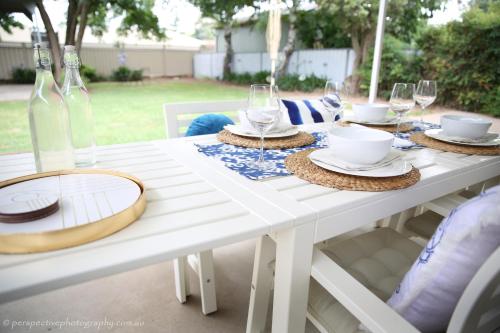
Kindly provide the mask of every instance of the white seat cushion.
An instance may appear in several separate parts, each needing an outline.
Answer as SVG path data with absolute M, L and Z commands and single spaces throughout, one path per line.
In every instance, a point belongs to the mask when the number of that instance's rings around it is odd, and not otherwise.
M 430 239 L 439 225 L 444 217 L 432 211 L 427 211 L 422 214 L 417 216 L 410 219 L 405 223 L 405 227 L 409 230 L 422 237 L 426 239 Z
M 322 251 L 385 302 L 388 299 L 421 251 L 421 246 L 389 228 L 381 228 L 332 245 Z M 359 321 L 332 296 L 313 279 L 311 280 L 308 309 L 311 314 L 330 332 L 347 333 L 358 331 Z

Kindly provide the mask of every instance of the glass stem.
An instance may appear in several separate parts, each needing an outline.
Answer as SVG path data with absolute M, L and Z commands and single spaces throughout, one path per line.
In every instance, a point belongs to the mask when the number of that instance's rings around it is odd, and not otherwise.
M 262 130 L 260 133 L 260 152 L 258 162 L 258 164 L 262 164 L 264 161 L 264 133 Z
M 398 115 L 398 119 L 396 133 L 396 137 L 399 137 L 399 132 L 400 126 L 402 115 L 400 112 Z
M 422 123 L 424 122 L 423 117 L 423 116 L 425 112 L 425 107 L 423 106 L 421 106 L 422 109 L 420 117 L 420 122 Z

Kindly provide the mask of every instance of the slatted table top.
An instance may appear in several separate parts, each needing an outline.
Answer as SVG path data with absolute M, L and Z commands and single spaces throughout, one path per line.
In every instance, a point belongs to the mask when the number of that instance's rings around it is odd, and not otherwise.
M 238 198 L 231 197 L 224 188 L 235 186 L 213 177 L 208 181 L 190 167 L 174 159 L 155 142 L 98 147 L 96 168 L 118 170 L 135 176 L 142 180 L 146 188 L 147 208 L 141 218 L 123 230 L 103 239 L 80 246 L 51 252 L 20 255 L 0 255 L 0 303 L 96 278 L 120 272 L 185 255 L 260 236 L 270 232 L 270 225 L 287 225 L 294 217 L 262 200 L 255 200 L 249 192 L 241 191 Z M 0 155 L 0 181 L 35 172 L 33 154 Z
M 213 135 L 169 140 L 162 143 L 165 149 L 175 152 L 176 158 L 194 166 L 212 169 L 244 187 L 248 190 L 294 215 L 298 216 L 302 213 L 315 214 L 317 219 L 315 242 L 319 242 L 368 223 L 440 197 L 463 188 L 500 175 L 500 156 L 483 156 L 459 154 L 424 148 L 405 151 L 403 158 L 409 161 L 420 170 L 421 179 L 416 185 L 401 190 L 382 192 L 345 191 L 313 184 L 294 176 L 268 178 L 262 181 L 249 180 L 224 166 L 221 162 L 198 153 L 193 143 L 204 144 L 214 144 L 218 143 Z M 310 132 L 325 130 L 330 124 L 302 125 L 302 129 Z M 299 217 L 295 223 L 302 221 Z

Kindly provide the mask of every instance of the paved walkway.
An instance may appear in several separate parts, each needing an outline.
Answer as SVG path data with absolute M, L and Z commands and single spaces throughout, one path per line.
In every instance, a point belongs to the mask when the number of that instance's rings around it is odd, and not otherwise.
M 24 100 L 28 100 L 30 96 L 33 86 L 32 84 L 8 84 L 6 85 L 0 85 L 0 102 L 9 101 Z

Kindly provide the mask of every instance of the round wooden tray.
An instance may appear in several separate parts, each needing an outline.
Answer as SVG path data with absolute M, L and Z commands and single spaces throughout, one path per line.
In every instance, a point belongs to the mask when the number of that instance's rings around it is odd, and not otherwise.
M 112 210 L 112 214 L 100 219 L 81 224 L 64 228 L 38 232 L 18 232 L 12 233 L 4 232 L 0 232 L 0 253 L 8 253 L 12 254 L 42 252 L 66 248 L 83 244 L 103 238 L 112 234 L 124 228 L 139 218 L 145 210 L 146 204 L 146 200 L 144 186 L 140 180 L 132 176 L 122 173 L 114 171 L 91 169 L 76 169 L 74 170 L 66 170 L 47 172 L 24 176 L 0 182 L 0 189 L 12 185 L 32 180 L 48 177 L 61 176 L 77 174 L 94 174 L 109 175 L 124 178 L 135 183 L 139 189 L 139 195 L 133 204 L 121 210 L 116 211 Z M 24 223 L 18 225 L 25 226 L 34 223 L 41 223 L 40 220 Z M 60 209 L 64 209 L 64 204 L 62 204 Z

